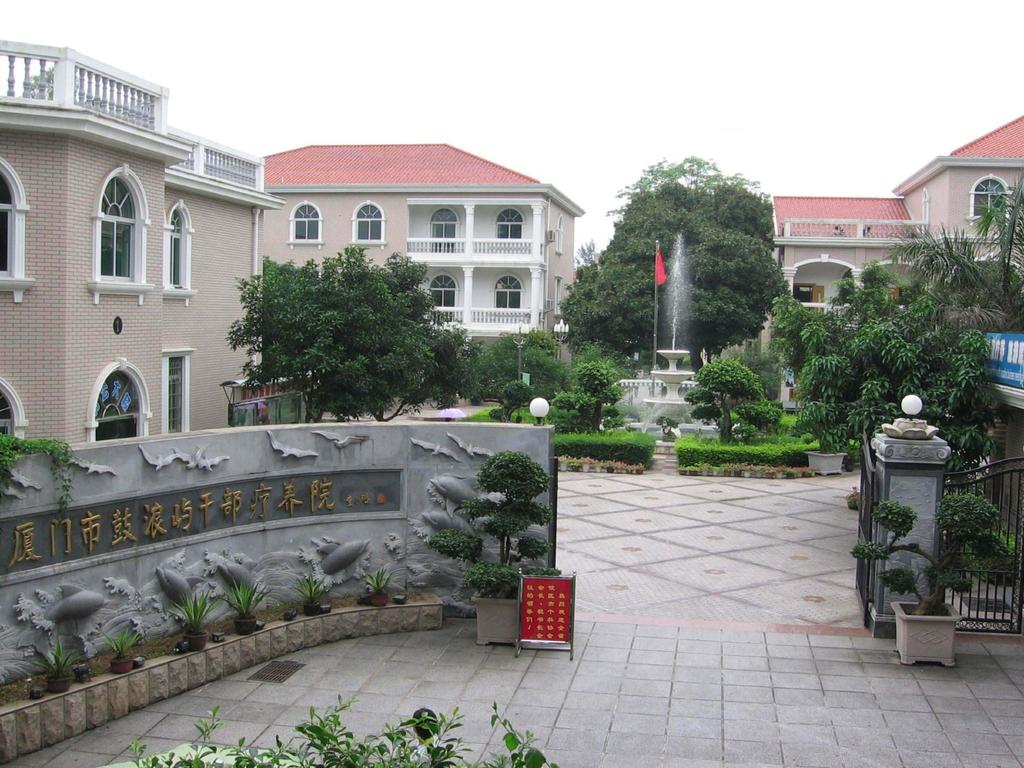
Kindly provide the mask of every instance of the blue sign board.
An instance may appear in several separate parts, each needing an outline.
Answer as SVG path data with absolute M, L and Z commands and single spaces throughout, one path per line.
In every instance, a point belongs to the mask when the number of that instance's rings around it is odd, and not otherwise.
M 985 334 L 990 344 L 989 360 L 986 365 L 986 370 L 988 377 L 992 382 L 1024 390 L 1024 334 L 1018 333 L 989 333 Z

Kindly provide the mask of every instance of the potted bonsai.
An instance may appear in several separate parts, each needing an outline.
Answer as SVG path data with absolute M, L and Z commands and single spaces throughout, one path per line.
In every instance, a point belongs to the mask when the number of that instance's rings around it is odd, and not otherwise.
M 872 519 L 887 531 L 885 541 L 859 542 L 850 553 L 858 560 L 886 562 L 894 553 L 904 552 L 925 562 L 919 575 L 904 565 L 888 567 L 880 575 L 880 581 L 894 595 L 915 595 L 916 603 L 891 600 L 896 622 L 897 648 L 903 665 L 923 661 L 939 662 L 947 666 L 955 665 L 955 628 L 960 616 L 946 600 L 947 591 L 969 592 L 972 586 L 971 579 L 964 575 L 973 555 L 995 555 L 1007 549 L 993 532 L 1000 516 L 996 508 L 982 497 L 971 494 L 946 495 L 939 504 L 935 522 L 940 534 L 939 552 L 928 552 L 915 542 L 900 543 L 915 527 L 917 516 L 912 507 L 892 501 L 881 502 L 874 511 Z
M 522 453 L 505 451 L 496 453 L 481 463 L 478 474 L 478 484 L 488 497 L 466 500 L 462 508 L 469 518 L 482 521 L 481 529 L 496 540 L 495 560 L 483 560 L 483 539 L 475 533 L 450 529 L 437 532 L 428 539 L 428 546 L 442 554 L 468 563 L 464 575 L 465 585 L 473 590 L 477 613 L 477 643 L 514 643 L 517 630 L 516 599 L 519 580 L 519 562 L 539 559 L 548 551 L 546 538 L 524 535 L 532 525 L 545 525 L 550 519 L 550 508 L 535 499 L 548 489 L 548 475 L 541 466 Z M 522 572 L 558 574 L 554 569 L 524 567 Z
M 128 655 L 132 648 L 142 640 L 141 635 L 134 630 L 124 629 L 112 636 L 104 634 L 103 636 L 109 649 L 114 655 L 110 662 L 110 672 L 116 674 L 123 674 L 133 669 L 134 659 Z
M 312 574 L 308 574 L 297 580 L 295 589 L 300 595 L 303 601 L 303 611 L 305 616 L 315 616 L 320 615 L 321 609 L 321 599 L 326 591 L 326 585 L 323 580 L 317 578 Z
M 812 434 L 819 444 L 818 451 L 806 451 L 809 467 L 815 474 L 828 475 L 842 474 L 846 454 L 843 450 L 848 442 L 847 421 L 839 404 L 820 401 L 804 402 L 798 421 L 799 426 Z
M 236 633 L 240 635 L 252 634 L 256 629 L 257 623 L 256 610 L 258 606 L 268 594 L 268 590 L 260 585 L 244 583 L 236 583 L 229 586 L 223 598 L 224 602 L 235 612 L 234 625 Z
M 370 594 L 369 598 L 371 605 L 379 607 L 386 606 L 389 601 L 389 588 L 394 576 L 386 567 L 382 567 L 366 577 L 366 584 Z
M 198 651 L 205 648 L 208 638 L 208 634 L 204 629 L 206 621 L 215 604 L 207 592 L 198 592 L 183 597 L 180 601 L 173 604 L 169 612 L 182 623 L 185 638 L 191 651 Z
M 42 656 L 41 666 L 47 680 L 46 691 L 53 693 L 63 693 L 69 689 L 72 679 L 72 669 L 79 657 L 75 650 L 65 648 L 58 636 L 53 647 L 49 653 Z

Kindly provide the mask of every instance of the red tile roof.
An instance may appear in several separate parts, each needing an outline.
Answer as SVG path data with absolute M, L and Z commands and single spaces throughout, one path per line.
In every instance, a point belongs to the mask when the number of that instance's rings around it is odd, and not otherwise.
M 772 198 L 779 235 L 783 234 L 783 224 L 786 219 L 861 219 L 884 220 L 909 220 L 910 217 L 901 198 L 829 197 L 781 197 L 777 196 Z
M 313 145 L 271 155 L 265 158 L 265 183 L 268 187 L 302 185 L 508 185 L 540 183 L 535 179 L 446 144 L 411 144 L 407 145 Z
M 968 157 L 992 157 L 997 158 L 1010 157 L 1015 158 L 1024 156 L 1024 115 L 952 151 L 951 156 Z

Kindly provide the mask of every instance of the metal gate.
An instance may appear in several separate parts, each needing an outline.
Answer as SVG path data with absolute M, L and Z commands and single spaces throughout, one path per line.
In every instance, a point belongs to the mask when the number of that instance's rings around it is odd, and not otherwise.
M 956 628 L 968 631 L 1019 634 L 1021 630 L 1022 597 L 1021 566 L 1022 527 L 1024 523 L 1024 458 L 1010 458 L 967 471 L 945 474 L 944 494 L 972 493 L 983 496 L 999 510 L 999 519 L 994 532 L 1005 544 L 1009 554 L 1005 557 L 973 558 L 970 569 L 963 572 L 973 584 L 970 593 L 954 593 L 952 603 L 962 617 Z
M 877 532 L 873 519 L 873 511 L 878 500 L 874 456 L 869 440 L 866 436 L 862 442 L 862 454 L 859 496 L 859 508 L 858 541 L 865 542 L 874 541 Z M 874 597 L 874 587 L 877 564 L 872 561 L 857 560 L 856 571 L 856 586 L 862 605 L 864 626 L 868 625 L 870 618 L 870 610 Z

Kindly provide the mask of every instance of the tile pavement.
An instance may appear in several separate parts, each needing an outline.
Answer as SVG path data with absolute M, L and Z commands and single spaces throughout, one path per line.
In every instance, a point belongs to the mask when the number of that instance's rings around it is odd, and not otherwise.
M 257 745 L 270 745 L 278 735 L 286 739 L 311 707 L 327 707 L 340 697 L 356 697 L 344 721 L 357 733 L 369 733 L 424 706 L 447 711 L 458 705 L 466 714 L 462 734 L 477 756 L 499 748 L 499 737 L 490 726 L 488 714 L 492 701 L 521 729 L 531 729 L 549 757 L 565 768 L 652 766 L 659 768 L 721 768 L 725 766 L 793 766 L 797 768 L 953 766 L 1020 767 L 1024 749 L 1024 645 L 998 642 L 962 642 L 958 668 L 902 667 L 896 659 L 891 642 L 857 636 L 766 632 L 628 623 L 579 623 L 576 660 L 563 653 L 526 651 L 517 659 L 509 647 L 476 647 L 473 621 L 450 620 L 442 630 L 347 640 L 288 655 L 305 666 L 283 684 L 250 682 L 252 669 L 154 705 L 88 733 L 11 763 L 12 768 L 91 768 L 127 758 L 128 743 L 137 736 L 153 750 L 168 750 L 194 737 L 194 720 L 218 705 L 224 724 L 215 741 L 235 744 L 240 737 Z

